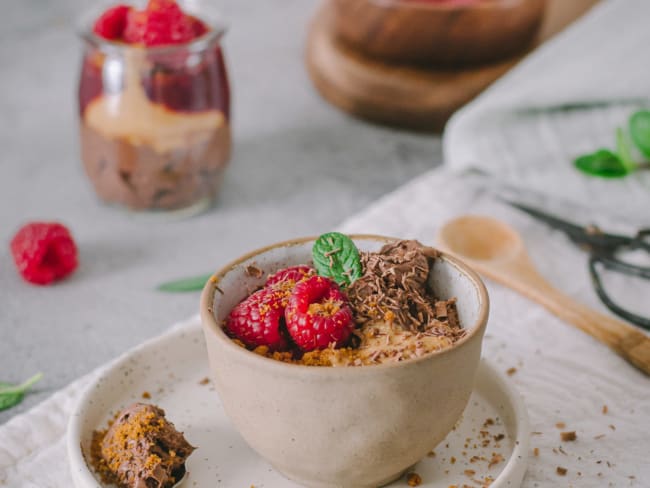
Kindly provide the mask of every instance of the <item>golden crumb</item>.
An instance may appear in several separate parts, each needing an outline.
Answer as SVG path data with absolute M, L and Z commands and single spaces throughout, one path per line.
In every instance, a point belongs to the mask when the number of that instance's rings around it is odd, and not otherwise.
M 570 431 L 566 432 L 560 432 L 561 440 L 565 442 L 574 441 L 578 438 L 575 431 Z
M 607 414 L 608 412 L 608 407 L 607 405 L 603 405 L 602 410 L 602 414 Z
M 556 428 L 560 429 L 564 429 L 566 426 L 567 425 L 563 422 L 557 422 L 555 426 L 556 426 Z
M 427 453 L 428 458 L 429 457 L 435 457 L 436 455 L 435 451 L 433 450 L 432 450 Z
M 567 473 L 567 469 L 562 467 L 559 467 L 559 465 L 556 469 L 556 473 L 561 476 L 565 476 Z
M 533 450 L 533 455 L 536 457 L 540 456 L 539 455 L 539 448 L 535 447 Z
M 143 399 L 151 399 L 151 395 L 148 391 L 144 391 L 141 396 L 142 396 Z
M 613 431 L 617 430 L 615 429 L 617 428 L 613 425 L 611 423 L 608 427 Z
M 476 471 L 474 470 L 468 469 L 464 471 L 464 474 L 469 477 L 473 477 L 476 473 Z
M 210 380 L 208 377 L 205 377 L 199 381 L 199 385 L 205 385 L 209 384 Z
M 453 455 L 450 459 L 450 463 L 453 464 L 455 464 L 456 460 L 456 459 Z
M 510 368 L 506 370 L 507 375 L 510 376 L 514 375 L 517 371 L 517 368 L 513 367 L 510 367 Z
M 492 457 L 489 462 L 488 469 L 490 469 L 494 466 L 504 461 L 504 457 L 501 454 L 497 453 L 493 453 Z
M 413 487 L 415 487 L 421 485 L 422 481 L 422 479 L 420 475 L 414 472 L 407 474 L 407 482 L 408 486 Z

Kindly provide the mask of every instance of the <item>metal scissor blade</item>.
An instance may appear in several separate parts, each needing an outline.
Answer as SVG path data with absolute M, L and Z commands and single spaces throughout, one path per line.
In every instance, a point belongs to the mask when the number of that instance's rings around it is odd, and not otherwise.
M 511 206 L 518 209 L 556 229 L 563 231 L 576 243 L 585 243 L 589 241 L 589 234 L 585 228 L 581 226 L 544 212 L 540 210 L 521 203 L 501 198 L 499 199 Z
M 563 231 L 573 242 L 580 246 L 588 246 L 593 252 L 602 251 L 613 251 L 620 247 L 628 246 L 634 242 L 634 239 L 627 236 L 606 233 L 594 226 L 587 228 L 573 223 L 544 212 L 528 205 L 501 198 L 500 199 L 504 202 L 513 207 L 518 209 L 556 229 Z

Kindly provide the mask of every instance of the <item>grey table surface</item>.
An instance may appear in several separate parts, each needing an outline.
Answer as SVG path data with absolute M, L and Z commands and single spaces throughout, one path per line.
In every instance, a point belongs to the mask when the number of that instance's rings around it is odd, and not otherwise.
M 186 220 L 161 219 L 104 206 L 96 199 L 84 175 L 78 156 L 76 92 L 80 48 L 73 29 L 74 18 L 91 3 L 80 0 L 41 1 L 23 0 L 4 10 L 0 42 L 0 381 L 18 382 L 41 370 L 46 376 L 20 406 L 0 413 L 0 424 L 46 398 L 53 392 L 138 343 L 165 330 L 171 324 L 198 311 L 198 294 L 168 296 L 155 291 L 157 283 L 176 277 L 206 273 L 249 250 L 281 239 L 324 232 L 386 193 L 440 163 L 440 138 L 379 128 L 345 116 L 321 100 L 310 83 L 301 61 L 308 22 L 316 7 L 316 0 L 214 0 L 232 25 L 224 41 L 234 94 L 234 154 L 220 197 L 211 211 Z M 58 220 L 69 226 L 80 248 L 80 267 L 72 277 L 51 287 L 27 285 L 17 274 L 8 247 L 15 230 L 29 220 Z

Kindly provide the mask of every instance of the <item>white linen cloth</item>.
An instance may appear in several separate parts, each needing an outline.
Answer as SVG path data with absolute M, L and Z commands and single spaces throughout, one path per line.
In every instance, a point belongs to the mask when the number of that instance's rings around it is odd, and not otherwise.
M 558 196 L 623 215 L 629 220 L 604 216 L 597 222 L 605 229 L 615 228 L 629 231 L 640 222 L 646 222 L 650 191 L 650 175 L 636 174 L 624 180 L 608 181 L 586 178 L 571 167 L 572 156 L 605 145 L 613 145 L 614 129 L 650 93 L 650 31 L 646 26 L 650 13 L 648 0 L 609 0 L 534 54 L 452 119 L 445 137 L 446 164 L 456 169 L 479 167 L 505 181 L 546 192 L 551 198 L 538 197 L 538 205 L 560 206 L 564 214 L 582 222 L 588 211 L 557 201 Z M 540 449 L 537 456 L 532 450 L 524 488 L 570 486 L 582 487 L 645 486 L 650 478 L 650 423 L 650 380 L 596 341 L 511 291 L 489 282 L 491 313 L 483 354 L 505 370 L 516 367 L 512 380 L 525 398 L 533 428 L 531 447 Z M 588 280 L 584 255 L 563 237 L 498 202 L 479 180 L 445 170 L 436 170 L 394 192 L 344 224 L 340 230 L 417 238 L 430 244 L 439 226 L 454 215 L 483 212 L 511 223 L 522 233 L 534 259 L 546 277 L 569 295 L 603 311 Z M 0 427 L 0 486 L 15 488 L 70 488 L 72 484 L 68 471 L 64 439 L 67 418 L 84 387 L 101 372 L 101 368 L 66 387 L 35 408 Z M 623 280 L 612 279 L 610 284 L 627 302 L 643 303 L 643 292 Z M 559 430 L 576 431 L 576 442 L 560 442 Z M 596 101 L 606 105 L 577 110 L 560 110 L 563 106 L 589 105 Z M 196 326 L 196 317 L 175 327 Z M 564 478 L 555 473 L 558 466 L 569 470 Z M 555 426 L 560 421 L 567 426 L 561 429 Z
M 650 476 L 648 421 L 650 417 L 650 379 L 638 372 L 604 346 L 508 289 L 487 281 L 491 302 L 490 318 L 483 354 L 504 371 L 516 367 L 512 380 L 524 397 L 532 423 L 531 447 L 539 449 L 539 456 L 530 453 L 530 466 L 524 484 L 525 488 L 562 486 L 593 487 L 644 486 Z M 523 235 L 533 258 L 548 279 L 573 297 L 603 311 L 589 283 L 584 255 L 557 232 L 549 233 L 548 229 L 501 203 L 483 185 L 483 180 L 436 169 L 386 197 L 342 226 L 341 231 L 414 237 L 431 244 L 440 225 L 455 215 L 480 212 L 497 217 L 514 225 Z M 64 437 L 67 418 L 83 387 L 99 373 L 94 372 L 59 392 L 26 414 L 17 416 L 0 428 L 0 484 L 12 488 L 67 488 L 71 486 L 67 466 Z M 631 299 L 643 302 L 643 294 L 615 280 L 611 285 L 619 290 L 624 289 Z M 576 442 L 560 442 L 560 430 L 577 432 Z M 558 466 L 569 470 L 563 478 L 555 473 Z M 196 326 L 196 317 L 176 327 Z M 571 206 L 564 206 L 568 213 L 578 216 Z M 602 226 L 613 226 L 614 222 L 601 220 Z M 564 422 L 566 427 L 556 428 L 557 422 Z M 223 488 L 232 488 L 223 480 Z
M 444 141 L 445 163 L 454 168 L 477 167 L 514 184 L 587 204 L 596 211 L 616 212 L 650 225 L 650 171 L 641 171 L 621 179 L 607 180 L 584 175 L 573 167 L 575 157 L 606 147 L 615 149 L 615 127 L 626 127 L 628 118 L 634 111 L 650 104 L 650 30 L 646 27 L 650 14 L 650 3 L 646 0 L 610 0 L 599 4 L 569 28 L 544 44 L 467 106 L 456 113 L 447 126 Z

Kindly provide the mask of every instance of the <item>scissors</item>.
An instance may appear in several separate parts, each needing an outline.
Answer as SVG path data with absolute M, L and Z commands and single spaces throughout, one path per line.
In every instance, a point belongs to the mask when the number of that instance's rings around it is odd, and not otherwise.
M 505 203 L 520 210 L 553 228 L 564 232 L 572 242 L 589 254 L 589 269 L 592 283 L 599 298 L 607 308 L 617 315 L 645 329 L 650 331 L 650 318 L 644 317 L 629 311 L 615 303 L 605 291 L 598 270 L 598 264 L 609 270 L 617 271 L 624 274 L 650 280 L 650 267 L 637 265 L 621 260 L 618 256 L 621 252 L 640 250 L 650 255 L 650 228 L 641 229 L 634 236 L 606 233 L 595 225 L 581 226 L 552 215 L 525 204 L 503 199 Z

